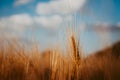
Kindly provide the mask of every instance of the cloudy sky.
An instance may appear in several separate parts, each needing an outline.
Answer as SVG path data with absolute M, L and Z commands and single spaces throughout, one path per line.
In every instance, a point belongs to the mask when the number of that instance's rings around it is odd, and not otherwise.
M 54 45 L 57 43 L 61 44 L 63 46 L 64 42 L 65 44 L 66 36 L 67 32 L 69 28 L 74 27 L 76 32 L 80 35 L 80 39 L 83 46 L 84 51 L 88 53 L 90 53 L 96 51 L 100 49 L 104 46 L 108 44 L 112 44 L 117 41 L 120 40 L 119 34 L 120 24 L 120 0 L 0 0 L 0 37 L 1 37 L 5 36 L 9 38 L 14 37 L 24 38 L 31 39 L 31 36 L 34 36 L 39 43 L 39 44 L 43 46 L 43 44 L 45 48 L 49 45 Z

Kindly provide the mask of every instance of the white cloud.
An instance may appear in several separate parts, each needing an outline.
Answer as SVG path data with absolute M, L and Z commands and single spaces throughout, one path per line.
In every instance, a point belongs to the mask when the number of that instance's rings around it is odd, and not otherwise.
M 24 35 L 25 30 L 33 26 L 34 22 L 33 24 L 33 20 L 31 16 L 27 14 L 16 14 L 18 15 L 13 15 L 8 17 L 4 17 L 0 18 L 0 37 L 10 38 L 14 37 L 18 38 L 16 37 L 20 37 Z
M 39 3 L 37 6 L 36 12 L 41 15 L 46 15 L 61 14 L 68 14 L 73 13 L 77 11 L 81 8 L 83 8 L 81 7 L 85 4 L 86 0 L 52 0 L 52 1 L 45 3 Z
M 37 24 L 44 27 L 49 28 L 56 28 L 60 26 L 62 22 L 63 21 L 61 16 L 57 15 L 53 15 L 55 16 L 44 16 L 36 17 L 34 18 L 35 24 Z
M 29 27 L 31 27 L 33 25 L 33 21 L 31 17 L 27 14 L 19 14 L 17 15 L 12 15 L 14 16 L 0 18 L 0 33 L 1 35 L 0 36 L 12 36 L 10 37 L 15 36 L 20 36 L 24 31 L 26 29 Z
M 34 23 L 38 26 L 44 27 L 50 29 L 57 29 L 59 27 L 65 27 L 66 26 L 67 28 L 68 24 L 74 23 L 72 22 L 73 20 L 73 16 L 71 15 L 62 16 L 60 15 L 52 15 L 50 16 L 35 16 L 34 19 Z
M 72 17 L 71 15 L 65 16 L 64 17 L 59 15 L 47 16 L 33 16 L 33 17 L 27 14 L 16 14 L 18 15 L 13 15 L 8 17 L 4 17 L 0 18 L 0 30 L 1 32 L 5 32 L 6 31 L 10 33 L 10 32 L 13 33 L 11 32 L 15 32 L 19 33 L 17 32 L 22 32 L 27 29 L 28 29 L 34 25 L 35 26 L 41 27 L 45 27 L 51 29 L 55 29 L 61 26 L 63 26 L 61 25 L 67 22 L 72 22 Z
M 33 1 L 34 0 L 16 0 L 14 3 L 15 7 L 16 6 L 27 4 Z
M 22 34 L 24 34 L 25 30 L 29 29 L 34 26 L 35 27 L 43 27 L 54 30 L 58 29 L 58 27 L 62 27 L 67 26 L 69 25 L 63 25 L 67 23 L 72 23 L 73 17 L 72 15 L 68 15 L 64 16 L 59 15 L 43 16 L 33 16 L 33 17 L 28 14 L 15 14 L 17 15 L 13 15 L 8 17 L 4 17 L 0 18 L 0 34 L 1 34 L 0 36 L 4 35 L 9 36 L 9 35 L 12 36 L 16 36 L 14 35 L 19 36 Z
M 19 15 L 15 15 L 8 17 L 0 18 L 0 28 L 5 28 L 3 29 L 7 28 L 5 29 L 11 29 L 19 31 L 23 30 L 28 27 L 32 26 L 33 22 L 31 17 L 27 14 L 17 14 Z

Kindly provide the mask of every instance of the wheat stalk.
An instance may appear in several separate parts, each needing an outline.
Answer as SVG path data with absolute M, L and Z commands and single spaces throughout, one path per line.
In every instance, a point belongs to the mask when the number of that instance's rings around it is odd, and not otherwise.
M 78 45 L 75 39 L 75 36 L 72 35 L 71 38 L 71 40 L 73 53 L 72 55 L 74 56 L 72 56 L 74 61 L 77 66 L 79 65 L 79 61 L 81 60 L 81 57 L 79 53 L 80 53 L 79 48 L 79 43 Z

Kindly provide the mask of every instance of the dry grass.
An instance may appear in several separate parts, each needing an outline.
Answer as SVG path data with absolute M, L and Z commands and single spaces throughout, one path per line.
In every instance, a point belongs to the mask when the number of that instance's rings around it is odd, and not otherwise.
M 85 58 L 82 58 L 82 52 L 79 46 L 79 42 L 77 42 L 75 37 L 73 34 L 70 39 L 71 41 L 71 46 L 72 54 L 71 52 L 72 58 L 69 57 L 64 55 L 61 55 L 61 52 L 58 50 L 46 50 L 45 52 L 41 53 L 40 53 L 38 49 L 34 48 L 30 49 L 29 51 L 24 47 L 13 41 L 12 45 L 8 42 L 6 42 L 0 46 L 0 80 L 120 80 L 120 60 L 118 56 L 119 56 L 120 52 L 120 45 L 116 45 L 115 47 L 111 48 L 105 50 L 94 54 Z M 115 52 L 115 57 L 114 55 Z

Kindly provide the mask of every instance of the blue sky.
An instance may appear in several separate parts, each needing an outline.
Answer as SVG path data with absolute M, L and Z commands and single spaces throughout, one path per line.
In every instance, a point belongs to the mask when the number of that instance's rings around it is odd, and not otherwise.
M 120 10 L 120 6 L 118 5 L 120 5 L 120 1 L 118 0 L 89 0 L 88 4 L 87 5 L 91 6 L 87 9 L 91 8 L 89 9 L 93 11 L 93 15 L 95 15 L 97 19 L 101 20 L 99 21 L 104 21 L 109 22 L 114 24 L 120 21 L 120 15 L 119 17 L 120 12 L 119 8 Z
M 63 47 L 66 38 L 65 37 L 66 32 L 68 28 L 74 26 L 76 33 L 80 33 L 80 39 L 83 46 L 84 51 L 88 53 L 94 52 L 104 47 L 105 45 L 103 44 L 112 44 L 117 41 L 120 40 L 119 33 L 120 35 L 119 30 L 115 31 L 112 27 L 119 29 L 120 27 L 120 0 L 0 0 L 0 36 L 7 36 L 11 37 L 13 36 L 22 37 L 30 39 L 33 34 L 40 43 L 40 45 L 44 45 L 45 48 L 49 45 L 57 44 L 59 42 Z M 96 27 L 97 28 L 100 27 L 98 31 L 96 31 Z M 91 28 L 90 31 L 86 29 Z M 102 31 L 103 28 L 106 31 Z
M 109 22 L 114 24 L 119 22 L 120 20 L 120 15 L 119 17 L 120 12 L 120 8 L 119 4 L 120 6 L 120 1 L 118 0 L 105 0 L 107 1 L 101 0 L 87 0 L 85 4 L 83 9 L 84 9 L 83 11 L 84 15 L 88 16 L 90 15 L 89 12 L 91 12 L 94 17 L 98 19 L 96 20 Z M 14 15 L 14 14 L 27 13 L 31 15 L 37 15 L 35 9 L 36 11 L 36 7 L 38 3 L 46 2 L 46 3 L 51 1 L 49 0 L 34 0 L 26 4 L 21 5 L 19 6 L 15 6 L 14 3 L 16 0 L 0 0 L 0 17 Z M 84 10 L 87 10 L 87 14 L 86 11 Z M 84 12 L 85 11 L 85 14 Z

